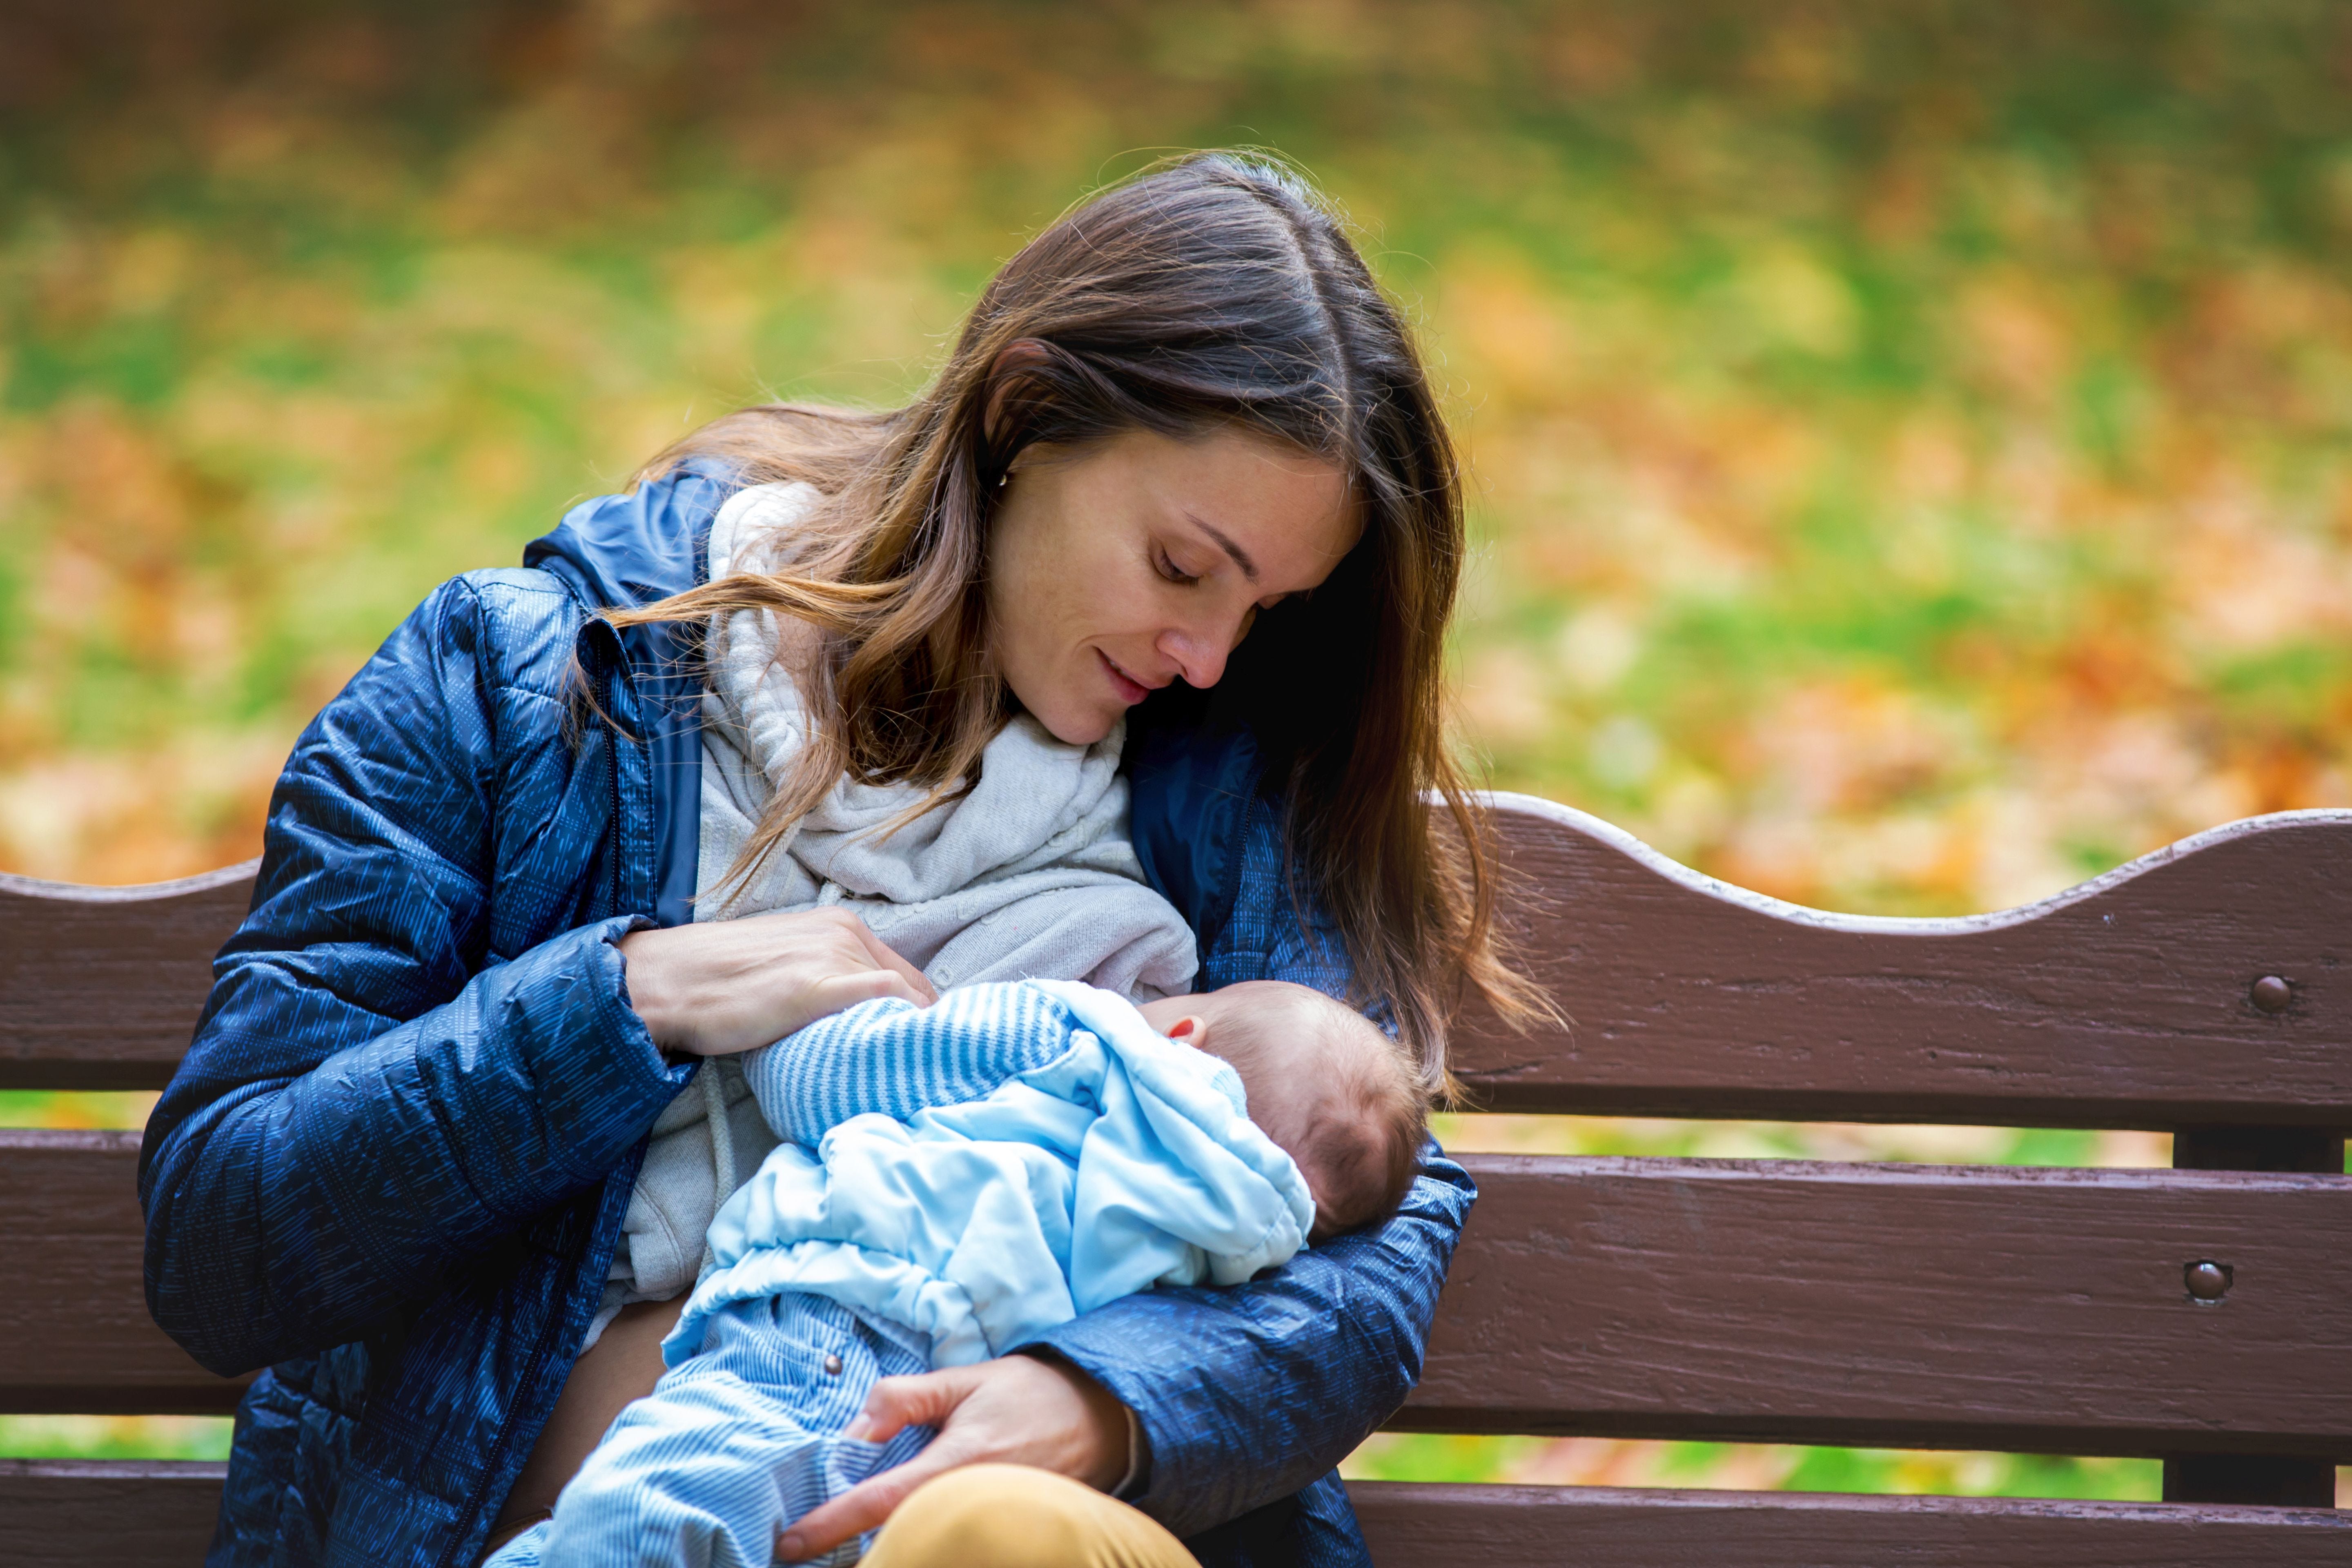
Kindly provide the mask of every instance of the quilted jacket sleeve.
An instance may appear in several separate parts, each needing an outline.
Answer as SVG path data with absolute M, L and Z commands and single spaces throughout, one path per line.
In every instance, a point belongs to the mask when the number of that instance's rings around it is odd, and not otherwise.
M 624 916 L 584 923 L 555 915 L 578 895 L 615 799 L 609 731 L 566 741 L 549 712 L 561 690 L 501 668 L 484 597 L 514 586 L 459 578 L 429 597 L 305 731 L 276 788 L 253 910 L 215 963 L 215 984 L 189 1054 L 150 1120 L 142 1157 L 148 1304 L 160 1325 L 206 1367 L 225 1375 L 353 1340 L 545 1207 L 601 1179 L 640 1138 L 678 1084 L 628 1004 L 616 938 L 641 921 Z M 539 733 L 576 753 L 561 765 L 518 766 L 499 731 Z M 516 779 L 531 782 L 541 797 L 514 799 Z M 498 864 L 534 868 L 491 883 Z M 566 619 L 540 605 L 539 620 L 568 629 Z
M 1382 1226 L 1313 1247 L 1268 1275 L 1234 1289 L 1160 1289 L 1114 1300 L 1052 1331 L 1038 1342 L 1091 1374 L 1135 1413 L 1149 1447 L 1149 1471 L 1133 1502 L 1181 1537 L 1192 1537 L 1300 1490 L 1326 1475 L 1397 1408 L 1418 1379 L 1429 1326 L 1457 1238 L 1476 1194 L 1471 1177 L 1431 1142 L 1400 1212 Z M 1349 973 L 1334 932 L 1301 931 L 1280 868 L 1279 827 L 1262 813 L 1244 837 L 1240 895 L 1203 974 L 1210 986 L 1255 978 L 1286 979 L 1343 995 Z

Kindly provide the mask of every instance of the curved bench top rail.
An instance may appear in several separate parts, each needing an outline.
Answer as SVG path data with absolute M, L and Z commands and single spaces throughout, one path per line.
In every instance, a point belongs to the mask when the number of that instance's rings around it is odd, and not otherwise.
M 249 908 L 257 859 L 190 878 L 140 886 L 94 887 L 0 875 L 0 1089 L 156 1089 L 167 1081 L 188 1044 L 210 984 L 212 959 Z
M 126 903 L 148 904 L 233 888 L 239 898 L 248 898 L 260 861 L 256 858 L 183 878 L 148 883 L 116 885 L 81 884 L 0 872 L 0 898 L 13 897 L 95 904 Z
M 1517 1035 L 1475 1011 L 1455 1034 L 1454 1067 L 1479 1106 L 1500 1110 L 2076 1126 L 2352 1125 L 2352 812 L 2298 812 L 2249 819 L 2190 837 L 2048 900 L 1992 914 L 1937 920 L 1843 915 L 1784 902 L 1692 872 L 1598 818 L 1534 797 L 1496 794 L 1508 927 L 1571 1023 Z M 209 981 L 209 960 L 247 909 L 254 863 L 175 882 L 109 889 L 0 877 L 0 1088 L 144 1088 L 165 1082 L 184 1050 Z M 2264 1012 L 2252 988 L 2267 975 L 2287 983 L 2284 1010 Z
M 1858 916 L 1812 910 L 1725 884 L 1675 863 L 1622 830 L 1553 802 L 1494 794 L 1506 875 L 1505 920 L 1526 960 L 1570 1022 L 1519 1036 L 1478 1010 L 1455 1033 L 1454 1066 L 1478 1106 L 1497 1110 L 2072 1126 L 2352 1125 L 2352 811 L 2305 811 L 2247 819 L 2188 838 L 2045 900 L 1997 913 L 1937 920 Z M 2284 1010 L 2265 1011 L 2252 987 L 2271 975 L 2287 983 Z

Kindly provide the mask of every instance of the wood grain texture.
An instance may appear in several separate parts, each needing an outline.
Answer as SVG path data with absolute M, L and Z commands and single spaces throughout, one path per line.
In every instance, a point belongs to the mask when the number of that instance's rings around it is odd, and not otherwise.
M 1497 795 L 1503 858 L 1514 881 L 1507 919 L 1536 973 L 1574 1022 L 1520 1037 L 1475 1016 L 1454 1038 L 1455 1068 L 1486 1108 L 1519 1111 L 2151 1128 L 2232 1123 L 2352 1128 L 2352 812 L 2301 812 L 2250 820 L 2199 836 L 2041 904 L 1992 916 L 1928 921 L 1828 915 L 1734 889 L 1683 868 L 1598 819 L 1530 797 Z M 2253 1005 L 2249 987 L 2267 974 L 2290 983 L 2292 1003 L 2275 1016 Z
M 0 1561 L 15 1568 L 165 1568 L 200 1563 L 214 1530 L 226 1468 L 223 1464 L 144 1460 L 113 1461 L 0 1459 Z
M 2334 1510 L 2045 1500 L 1582 1488 L 1538 1488 L 1354 1482 L 1349 1488 L 1378 1568 L 1475 1564 L 1479 1568 L 2338 1568 L 2352 1563 L 2352 1517 Z
M 2286 1453 L 2352 1458 L 2352 1178 L 2227 1173 L 2079 1172 L 1468 1156 L 1482 1191 L 1440 1307 L 1423 1383 L 1395 1424 L 1401 1428 L 1852 1443 L 2103 1453 Z M 0 1407 L 18 1411 L 227 1411 L 239 1385 L 202 1372 L 152 1327 L 142 1306 L 132 1134 L 0 1132 L 0 1242 L 58 1289 L 0 1299 Z M 2189 1303 L 2181 1267 L 2205 1256 L 2231 1263 L 2235 1283 L 2219 1308 Z
M 1964 920 L 1916 921 L 1829 915 L 1733 889 L 1680 868 L 1601 821 L 1532 797 L 1496 795 L 1503 858 L 1514 879 L 1506 914 L 1530 963 L 1573 1023 L 1520 1037 L 1475 1015 L 1455 1036 L 1455 1065 L 1480 1104 L 1507 1110 L 2160 1128 L 2246 1125 L 2352 1128 L 2352 812 L 2303 812 L 2251 820 L 2196 837 L 2037 906 Z M 184 1049 L 208 981 L 208 960 L 245 912 L 251 863 L 180 883 L 100 889 L 0 877 L 0 1087 L 139 1088 L 164 1082 Z M 2249 987 L 2272 973 L 2289 981 L 2293 1001 L 2278 1015 L 2253 1005 Z
M 1433 1325 L 1423 1381 L 1392 1424 L 1396 1428 L 2114 1454 L 2266 1453 L 2352 1459 L 2352 1178 L 2293 1174 L 1475 1156 L 1465 1157 L 1480 1190 Z M 2182 1270 L 2200 1258 L 2230 1264 L 2235 1280 L 2219 1306 L 2191 1301 Z
M 2251 1125 L 2352 1128 L 2352 814 L 2312 811 L 2250 820 L 2187 840 L 2038 906 L 1965 920 L 1915 921 L 1828 915 L 1734 889 L 1687 871 L 1597 819 L 1531 797 L 1495 795 L 1504 859 L 1514 879 L 1506 913 L 1533 966 L 1573 1023 L 1520 1037 L 1474 1016 L 1456 1035 L 1456 1068 L 1481 1104 L 1507 1110 L 2160 1128 Z M 208 959 L 245 911 L 250 864 L 185 881 L 138 889 L 87 889 L 0 877 L 0 1087 L 136 1088 L 162 1084 L 184 1049 L 208 980 Z M 2277 1015 L 2253 1005 L 2249 987 L 2270 973 L 2290 982 L 2292 1003 Z
M 1476 1563 L 1480 1568 L 1982 1568 L 1982 1564 L 2064 1564 L 2066 1568 L 2199 1568 L 2259 1563 L 2273 1568 L 2329 1568 L 2352 1563 L 2352 1518 L 2332 1511 L 2087 1502 L 1602 1489 L 1443 1486 L 1356 1482 L 1349 1488 L 1379 1568 Z M 152 1461 L 0 1461 L 0 1561 L 30 1568 L 145 1568 L 198 1562 L 212 1531 L 225 1467 Z
M 0 1412 L 47 1414 L 226 1414 L 233 1411 L 247 1380 L 223 1380 L 202 1369 L 155 1327 L 145 1307 L 142 1277 L 143 1228 L 135 1185 L 139 1136 L 129 1132 L 72 1132 L 0 1130 L 0 1251 L 41 1288 L 0 1291 Z
M 163 1087 L 185 1051 L 210 984 L 210 961 L 247 911 L 257 860 L 179 881 L 123 888 L 91 888 L 0 875 L 0 1089 L 133 1089 Z

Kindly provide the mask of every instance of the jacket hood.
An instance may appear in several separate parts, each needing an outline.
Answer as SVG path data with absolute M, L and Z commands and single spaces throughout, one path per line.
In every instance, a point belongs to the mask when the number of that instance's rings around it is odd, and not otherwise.
M 522 564 L 560 577 L 584 608 L 591 611 L 646 605 L 697 585 L 707 576 L 707 548 L 710 524 L 719 504 L 737 486 L 726 473 L 689 467 L 622 494 L 597 497 L 572 509 L 555 529 L 527 545 Z

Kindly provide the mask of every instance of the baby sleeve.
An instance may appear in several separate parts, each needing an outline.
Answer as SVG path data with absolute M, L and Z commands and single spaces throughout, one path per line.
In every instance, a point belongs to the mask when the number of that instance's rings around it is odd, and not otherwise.
M 1067 1052 L 1076 1022 L 1061 1003 L 1026 982 L 976 985 L 952 990 L 928 1009 L 894 997 L 867 1001 L 817 1021 L 770 1047 L 748 1054 L 743 1064 L 747 1080 L 770 1128 L 785 1142 L 812 1147 L 833 1127 L 856 1115 L 876 1112 L 903 1121 L 920 1110 L 979 1100 L 1019 1074 L 1048 1065 Z

